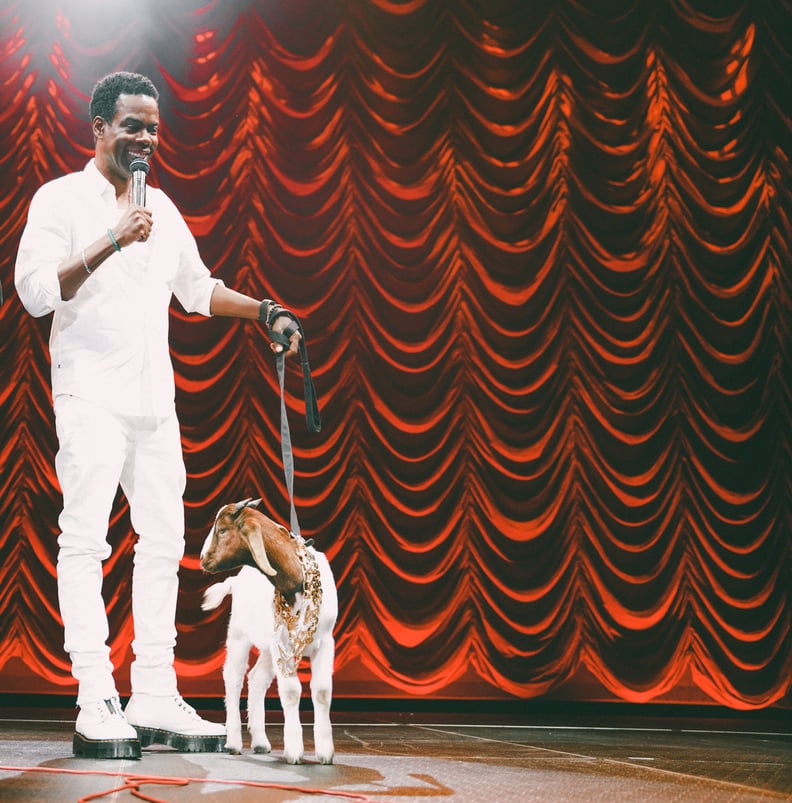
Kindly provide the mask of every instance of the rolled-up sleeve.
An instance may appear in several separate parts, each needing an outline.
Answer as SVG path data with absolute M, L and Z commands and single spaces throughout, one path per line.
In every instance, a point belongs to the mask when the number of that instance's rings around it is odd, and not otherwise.
M 15 287 L 25 309 L 35 317 L 41 317 L 64 305 L 58 274 L 58 266 L 70 253 L 70 231 L 61 218 L 53 189 L 45 187 L 39 190 L 32 199 L 25 228 L 22 234 L 15 267 Z
M 186 311 L 198 313 L 207 317 L 211 316 L 210 306 L 212 295 L 216 286 L 224 283 L 219 279 L 213 278 L 200 256 L 196 242 L 185 221 L 179 215 L 178 220 L 180 243 L 180 250 L 178 270 L 172 286 L 172 291 Z

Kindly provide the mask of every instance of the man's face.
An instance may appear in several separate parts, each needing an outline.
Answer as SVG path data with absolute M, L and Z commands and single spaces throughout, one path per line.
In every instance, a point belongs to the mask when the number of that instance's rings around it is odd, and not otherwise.
M 129 165 L 133 160 L 142 158 L 148 159 L 157 148 L 158 142 L 159 115 L 157 100 L 147 95 L 129 95 L 121 94 L 118 99 L 115 116 L 110 122 L 97 117 L 93 122 L 96 145 L 96 153 L 98 168 L 115 184 L 126 183 L 130 174 Z

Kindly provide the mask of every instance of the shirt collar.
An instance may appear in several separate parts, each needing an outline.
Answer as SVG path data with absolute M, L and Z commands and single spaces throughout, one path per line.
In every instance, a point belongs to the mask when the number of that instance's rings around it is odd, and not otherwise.
M 84 170 L 84 174 L 89 183 L 90 187 L 96 192 L 96 194 L 103 197 L 111 193 L 114 200 L 115 198 L 115 189 L 111 183 L 104 177 L 98 169 L 92 158 L 87 164 Z

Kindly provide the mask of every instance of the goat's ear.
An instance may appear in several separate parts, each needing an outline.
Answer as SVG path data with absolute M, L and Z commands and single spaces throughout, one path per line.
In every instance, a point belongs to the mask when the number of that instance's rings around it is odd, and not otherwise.
M 240 530 L 240 534 L 247 545 L 257 567 L 265 574 L 271 577 L 277 574 L 276 570 L 272 567 L 268 559 L 265 546 L 263 534 L 260 525 L 257 521 L 247 521 Z

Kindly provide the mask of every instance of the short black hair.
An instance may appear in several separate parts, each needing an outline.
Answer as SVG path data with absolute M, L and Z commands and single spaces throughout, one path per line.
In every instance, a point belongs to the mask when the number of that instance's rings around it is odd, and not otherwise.
M 159 93 L 152 81 L 146 76 L 136 73 L 120 71 L 108 75 L 98 81 L 92 91 L 89 108 L 91 122 L 97 117 L 110 122 L 115 116 L 118 98 L 121 94 L 132 95 L 142 95 L 149 96 L 158 101 Z

